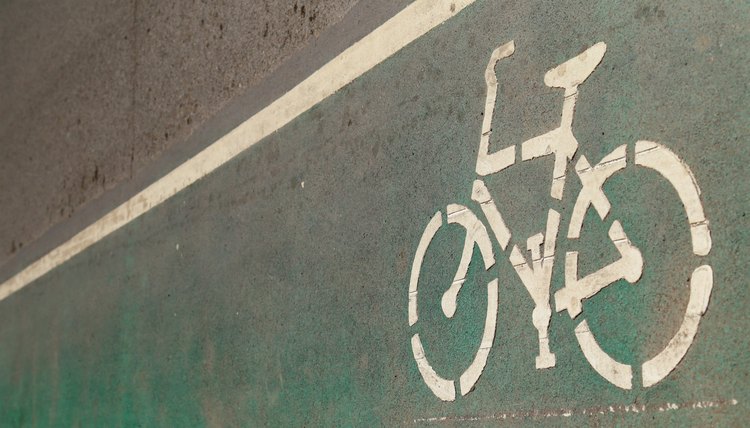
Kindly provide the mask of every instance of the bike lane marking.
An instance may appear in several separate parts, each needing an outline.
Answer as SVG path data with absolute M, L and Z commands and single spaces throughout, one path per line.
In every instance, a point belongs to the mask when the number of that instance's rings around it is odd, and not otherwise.
M 523 162 L 554 154 L 555 160 L 550 196 L 560 201 L 568 167 L 578 148 L 578 142 L 572 131 L 578 89 L 603 59 L 606 49 L 604 42 L 599 42 L 547 72 L 544 79 L 546 86 L 565 89 L 560 127 L 521 143 L 521 158 Z M 556 364 L 555 354 L 550 351 L 548 331 L 552 311 L 549 300 L 552 270 L 560 217 L 556 210 L 549 209 L 546 231 L 529 237 L 524 252 L 515 244 L 508 258 L 535 304 L 532 315 L 533 323 L 538 332 L 539 354 L 536 358 L 536 369 L 553 368 Z M 620 253 L 620 259 L 582 278 L 578 278 L 578 251 L 567 251 L 565 258 L 565 287 L 555 293 L 556 312 L 567 310 L 574 320 L 582 311 L 582 301 L 592 297 L 604 288 L 622 279 L 634 285 L 642 276 L 644 260 L 640 250 L 631 243 L 618 220 L 614 220 L 609 231 L 610 239 Z M 679 157 L 666 147 L 650 141 L 638 141 L 635 145 L 635 164 L 654 169 L 670 182 L 677 192 L 686 211 L 691 230 L 694 255 L 706 256 L 711 246 L 710 232 L 700 198 L 700 190 L 690 169 Z M 694 271 L 690 281 L 691 297 L 681 328 L 663 351 L 643 364 L 643 387 L 653 386 L 669 374 L 680 362 L 691 345 L 701 317 L 706 311 L 712 286 L 713 271 L 709 265 L 703 265 Z M 583 154 L 574 166 L 582 186 L 573 210 L 567 238 L 578 239 L 589 207 L 593 207 L 603 221 L 612 209 L 602 186 L 612 175 L 626 167 L 626 145 L 621 145 L 593 166 Z M 492 53 L 484 75 L 487 91 L 476 170 L 480 177 L 496 174 L 515 163 L 515 144 L 489 153 L 493 113 L 497 97 L 498 82 L 495 69 L 498 62 L 515 53 L 515 42 L 511 41 L 497 47 Z M 594 370 L 611 383 L 625 390 L 632 389 L 632 366 L 614 360 L 597 342 L 587 323 L 585 319 L 574 329 L 582 352 Z M 480 226 L 485 237 L 486 231 L 481 221 L 462 223 L 467 233 L 458 271 L 449 289 L 444 293 L 441 304 L 445 317 L 452 318 L 456 310 L 457 295 L 463 285 L 476 240 L 474 236 Z M 501 247 L 505 251 L 511 235 L 482 180 L 478 178 L 473 185 L 472 199 L 480 204 Z M 409 325 L 413 326 L 417 319 L 417 291 L 419 273 L 426 250 L 441 224 L 439 211 L 431 221 L 420 240 L 411 275 L 409 290 Z M 426 383 L 441 400 L 452 402 L 455 398 L 454 385 L 437 375 L 427 361 L 419 336 L 415 334 L 412 344 L 414 357 Z M 476 357 L 482 364 L 473 364 L 464 374 L 470 374 L 464 387 L 464 375 L 461 380 L 461 394 L 467 394 L 483 371 L 488 350 L 484 338 Z M 474 216 L 470 209 L 462 205 L 448 204 L 447 216 Z M 488 314 L 486 332 L 495 330 L 495 319 Z M 525 258 L 525 251 L 532 252 L 530 264 Z M 495 263 L 484 258 L 488 268 Z
M 112 233 L 210 173 L 285 125 L 420 37 L 457 14 L 476 0 L 417 0 L 327 63 L 289 91 L 188 160 L 76 234 L 71 238 L 0 284 L 0 302 Z

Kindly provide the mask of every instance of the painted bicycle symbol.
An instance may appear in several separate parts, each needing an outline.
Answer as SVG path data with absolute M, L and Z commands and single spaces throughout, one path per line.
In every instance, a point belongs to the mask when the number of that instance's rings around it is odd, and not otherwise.
M 514 53 L 515 47 L 512 41 L 497 48 L 492 54 L 485 72 L 487 92 L 476 170 L 478 177 L 473 184 L 471 199 L 479 205 L 485 220 L 480 219 L 469 207 L 450 203 L 444 211 L 437 211 L 427 225 L 418 244 L 411 271 L 408 299 L 409 325 L 413 327 L 419 321 L 418 298 L 419 275 L 428 246 L 441 227 L 447 224 L 459 224 L 466 232 L 462 254 L 454 279 L 442 296 L 441 307 L 445 317 L 452 318 L 457 310 L 457 296 L 465 282 L 475 245 L 479 250 L 488 271 L 496 262 L 491 235 L 497 240 L 535 304 L 531 319 L 538 333 L 539 352 L 535 362 L 537 370 L 554 367 L 556 359 L 550 348 L 548 329 L 551 317 L 550 287 L 561 215 L 553 209 L 548 210 L 545 232 L 536 234 L 526 239 L 526 249 L 531 255 L 530 262 L 517 244 L 507 251 L 512 236 L 483 179 L 515 164 L 517 147 L 513 145 L 490 154 L 489 143 L 498 85 L 495 70 L 496 63 Z M 578 148 L 578 142 L 571 131 L 579 88 L 602 60 L 607 46 L 601 42 L 547 72 L 543 80 L 548 87 L 565 89 L 560 127 L 521 143 L 521 161 L 547 156 L 554 156 L 550 196 L 561 201 L 568 167 Z M 570 251 L 565 254 L 565 286 L 553 295 L 556 312 L 566 311 L 573 320 L 581 314 L 583 301 L 621 279 L 635 284 L 642 275 L 644 262 L 641 252 L 629 239 L 619 220 L 612 220 L 608 235 L 621 256 L 618 260 L 584 277 L 578 277 L 578 252 Z M 675 153 L 659 143 L 641 140 L 634 143 L 634 165 L 655 170 L 674 187 L 684 207 L 690 230 L 694 256 L 707 256 L 711 248 L 710 230 L 700 198 L 700 191 L 690 170 Z M 691 273 L 689 302 L 681 326 L 663 350 L 641 365 L 643 387 L 655 385 L 669 374 L 680 362 L 693 342 L 701 317 L 706 311 L 713 284 L 713 273 L 710 265 L 702 264 Z M 431 367 L 418 333 L 411 337 L 413 356 L 424 381 L 437 397 L 447 402 L 456 398 L 456 380 L 461 396 L 472 390 L 484 369 L 494 340 L 498 310 L 498 278 L 487 283 L 487 310 L 481 342 L 471 363 L 457 379 L 444 379 Z M 583 186 L 575 201 L 567 233 L 570 241 L 579 238 L 586 212 L 592 206 L 602 221 L 607 219 L 611 206 L 602 188 L 607 179 L 627 166 L 626 145 L 621 145 L 593 166 L 584 155 L 579 157 L 574 169 Z M 601 348 L 584 318 L 576 325 L 575 336 L 586 359 L 597 373 L 617 387 L 631 390 L 633 381 L 632 366 L 617 361 Z

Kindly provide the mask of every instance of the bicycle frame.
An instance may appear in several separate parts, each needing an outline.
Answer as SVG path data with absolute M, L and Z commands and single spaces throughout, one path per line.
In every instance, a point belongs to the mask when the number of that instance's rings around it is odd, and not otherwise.
M 584 52 L 547 72 L 544 79 L 547 86 L 565 89 L 560 126 L 551 131 L 523 142 L 521 146 L 521 157 L 523 161 L 550 155 L 555 156 L 550 194 L 556 200 L 562 199 L 568 165 L 578 148 L 578 141 L 571 131 L 579 87 L 594 70 L 606 53 L 606 44 L 598 43 Z M 529 237 L 526 242 L 526 248 L 531 254 L 531 264 L 517 245 L 513 246 L 509 257 L 514 268 L 535 304 L 532 316 L 533 323 L 538 332 L 539 354 L 536 358 L 536 369 L 555 367 L 556 359 L 549 346 L 548 329 L 552 312 L 550 304 L 550 286 L 560 219 L 560 213 L 550 208 L 547 219 L 546 231 Z M 497 92 L 496 63 L 514 53 L 514 43 L 510 42 L 495 50 L 485 72 L 487 95 L 476 172 L 482 177 L 498 173 L 515 163 L 515 146 L 509 146 L 495 153 L 489 153 L 489 142 Z M 642 258 L 639 251 L 628 240 L 618 223 L 614 240 L 623 243 L 617 246 L 624 255 L 622 259 L 606 267 L 596 278 L 600 289 L 622 277 L 632 283 L 640 278 L 642 270 Z M 474 184 L 472 199 L 479 203 L 503 251 L 507 248 L 512 236 L 483 181 L 479 179 Z

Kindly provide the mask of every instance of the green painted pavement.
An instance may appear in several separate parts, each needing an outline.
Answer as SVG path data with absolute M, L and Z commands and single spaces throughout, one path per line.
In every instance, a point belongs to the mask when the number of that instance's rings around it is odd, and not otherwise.
M 0 304 L 0 420 L 8 426 L 365 425 L 399 425 L 444 415 L 452 425 L 472 415 L 481 423 L 618 424 L 740 424 L 749 416 L 747 279 L 748 139 L 748 6 L 741 2 L 712 5 L 494 3 L 480 1 L 411 45 L 233 161 Z M 441 315 L 439 299 L 456 269 L 463 239 L 460 227 L 441 230 L 429 248 L 420 285 L 420 322 L 410 329 L 407 314 L 409 272 L 418 241 L 430 217 L 453 201 L 473 207 L 470 201 L 485 93 L 483 72 L 492 49 L 514 39 L 516 54 L 497 65 L 499 86 L 492 149 L 513 145 L 555 127 L 561 114 L 562 92 L 543 86 L 544 72 L 600 40 L 608 44 L 604 60 L 581 88 L 574 125 L 581 153 L 594 163 L 620 145 L 646 138 L 666 145 L 689 165 L 700 187 L 714 244 L 707 258 L 692 256 L 686 218 L 676 193 L 661 176 L 632 166 L 606 182 L 605 191 L 632 242 L 644 253 L 644 273 L 637 285 L 616 282 L 585 303 L 583 314 L 603 348 L 620 361 L 637 365 L 663 348 L 679 326 L 687 304 L 689 272 L 703 262 L 714 269 L 713 295 L 695 340 L 681 364 L 664 380 L 652 388 L 617 389 L 590 368 L 574 337 L 575 322 L 566 313 L 552 314 L 550 341 L 558 366 L 536 371 L 537 338 L 531 319 L 533 303 L 497 243 L 498 264 L 487 274 L 477 253 L 453 320 Z M 517 241 L 544 229 L 552 161 L 551 157 L 517 165 L 486 180 Z M 474 391 L 450 404 L 439 401 L 423 382 L 410 351 L 410 335 L 419 331 L 432 365 L 444 376 L 458 376 L 470 362 L 479 343 L 486 304 L 485 282 L 499 276 L 500 306 L 495 344 Z M 570 169 L 563 202 L 553 205 L 563 216 L 557 251 L 580 250 L 582 275 L 617 259 L 605 224 L 590 210 L 578 243 L 563 239 L 580 181 Z M 564 286 L 564 262 L 557 258 L 551 292 Z M 696 402 L 712 402 L 715 408 L 692 408 Z M 681 409 L 659 412 L 667 403 L 679 404 Z M 571 417 L 543 415 L 571 411 Z M 625 405 L 646 411 L 623 411 Z

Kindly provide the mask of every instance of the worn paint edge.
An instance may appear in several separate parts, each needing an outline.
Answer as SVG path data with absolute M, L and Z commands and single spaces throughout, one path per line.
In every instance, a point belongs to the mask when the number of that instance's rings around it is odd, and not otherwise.
M 125 202 L 79 232 L 70 239 L 29 265 L 0 285 L 0 302 L 86 249 L 213 171 L 288 123 L 429 31 L 454 16 L 476 0 L 417 0 L 327 63 L 289 91 L 203 150 Z

